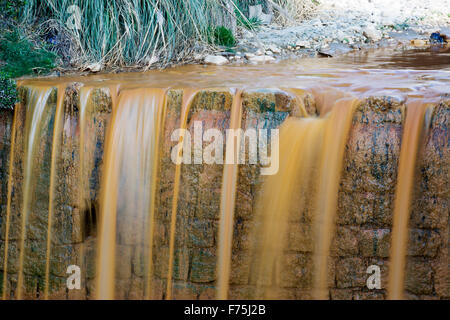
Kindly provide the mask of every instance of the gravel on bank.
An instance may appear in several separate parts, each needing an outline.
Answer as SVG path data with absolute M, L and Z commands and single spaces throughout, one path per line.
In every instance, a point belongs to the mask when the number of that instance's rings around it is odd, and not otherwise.
M 225 50 L 213 54 L 224 56 L 229 62 L 240 63 L 254 63 L 272 61 L 285 58 L 309 56 L 332 56 L 351 51 L 369 47 L 385 46 L 414 39 L 428 39 L 431 33 L 438 31 L 445 33 L 450 32 L 450 0 L 321 0 L 316 13 L 310 20 L 300 22 L 296 25 L 287 27 L 274 24 L 262 26 L 253 32 L 242 28 L 238 32 L 238 43 L 234 51 Z M 197 60 L 206 59 L 198 55 Z M 213 61 L 210 54 L 207 60 Z

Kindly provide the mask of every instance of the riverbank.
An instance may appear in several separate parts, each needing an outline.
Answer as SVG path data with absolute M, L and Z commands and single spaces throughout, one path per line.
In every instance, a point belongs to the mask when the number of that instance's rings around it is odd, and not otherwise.
M 253 31 L 242 28 L 237 31 L 237 46 L 231 50 L 224 48 L 202 55 L 196 55 L 193 59 L 200 63 L 204 62 L 213 64 L 270 62 L 289 58 L 302 57 L 324 57 L 334 56 L 356 50 L 399 45 L 409 45 L 411 40 L 416 39 L 427 40 L 433 32 L 439 31 L 445 34 L 450 33 L 450 1 L 414 0 L 400 0 L 393 3 L 386 0 L 344 0 L 340 1 L 322 0 L 315 13 L 310 19 L 283 26 L 276 23 L 264 25 Z M 212 58 L 211 55 L 225 58 Z

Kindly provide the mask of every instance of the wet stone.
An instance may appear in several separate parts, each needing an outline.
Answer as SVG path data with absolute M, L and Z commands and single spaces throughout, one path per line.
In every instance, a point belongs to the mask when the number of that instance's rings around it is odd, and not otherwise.
M 394 193 L 379 193 L 369 192 L 365 193 L 353 192 L 346 192 L 340 191 L 338 195 L 338 202 L 337 223 L 340 225 L 367 225 L 379 227 L 390 227 L 392 224 L 392 215 L 394 203 Z
M 404 106 L 397 101 L 387 98 L 370 98 L 362 102 L 355 112 L 353 120 L 353 125 L 351 129 L 345 151 L 344 168 L 341 187 L 341 191 L 352 192 L 372 192 L 376 194 L 385 193 L 393 193 L 395 189 L 401 141 Z
M 250 273 L 251 253 L 246 251 L 242 251 L 237 253 L 232 254 L 231 268 L 230 277 L 230 285 L 244 285 L 249 283 Z
M 214 246 L 214 223 L 211 221 L 201 221 L 194 219 L 190 224 L 189 241 L 191 247 L 202 248 L 206 248 Z
M 438 233 L 432 230 L 428 230 L 412 229 L 409 233 L 408 251 L 408 255 L 415 256 L 420 256 L 435 257 L 441 244 L 441 239 Z
M 174 253 L 173 262 L 173 272 L 172 277 L 176 280 L 187 280 L 189 273 L 189 251 L 182 249 L 175 249 Z M 164 247 L 157 250 L 157 257 L 154 261 L 154 271 L 156 276 L 163 279 L 167 278 L 168 267 L 169 257 L 169 247 Z
M 201 283 L 214 281 L 216 278 L 216 265 L 217 257 L 213 250 L 207 249 L 193 249 L 191 253 L 190 279 L 192 282 Z
M 390 244 L 391 238 L 391 233 L 390 229 L 376 229 L 374 230 L 362 230 L 360 234 L 359 249 L 362 256 L 367 257 L 389 257 Z
M 299 253 L 300 254 L 285 254 L 283 258 L 282 267 L 283 271 L 281 272 L 280 287 L 292 287 L 306 289 L 310 289 L 312 285 L 312 259 L 311 255 Z
M 405 290 L 406 290 L 414 294 L 431 294 L 433 290 L 432 281 L 432 269 L 430 263 L 426 262 L 423 258 L 410 258 L 407 262 L 405 276 Z
M 336 231 L 336 235 L 331 248 L 331 255 L 343 257 L 348 256 L 354 256 L 358 254 L 358 244 L 359 232 L 358 228 L 352 227 L 344 227 L 338 226 Z
M 345 258 L 338 260 L 336 267 L 336 280 L 337 288 L 346 288 L 361 287 L 365 286 L 367 277 L 366 272 L 366 268 L 363 263 L 362 259 L 358 258 Z
M 308 224 L 296 223 L 292 223 L 288 225 L 289 231 L 288 230 L 289 235 L 288 244 L 289 249 L 296 251 L 303 252 L 312 252 L 314 243 L 313 240 L 313 234 L 312 225 Z

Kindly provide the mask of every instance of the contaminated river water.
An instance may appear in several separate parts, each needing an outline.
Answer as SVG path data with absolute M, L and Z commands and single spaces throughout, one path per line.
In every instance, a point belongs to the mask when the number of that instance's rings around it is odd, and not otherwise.
M 402 49 L 391 48 L 362 51 L 335 58 L 287 60 L 271 64 L 215 66 L 190 65 L 158 71 L 18 80 L 19 100 L 13 114 L 0 117 L 1 214 L 0 219 L 0 290 L 3 299 L 359 299 L 450 298 L 448 277 L 449 191 L 450 48 L 444 47 Z

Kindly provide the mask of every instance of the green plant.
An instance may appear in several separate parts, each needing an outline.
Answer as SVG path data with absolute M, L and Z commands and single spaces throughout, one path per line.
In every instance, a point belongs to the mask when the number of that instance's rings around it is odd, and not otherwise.
M 236 12 L 237 22 L 237 24 L 247 29 L 252 30 L 256 30 L 262 25 L 262 21 L 258 18 L 257 17 L 253 17 L 248 19 L 239 12 Z
M 8 17 L 14 20 L 18 20 L 20 16 L 20 14 L 27 2 L 27 0 L 0 0 L 0 13 L 7 17 Z
M 262 24 L 262 21 L 258 18 L 257 17 L 247 18 L 245 14 L 243 13 L 248 11 L 248 3 L 242 0 L 234 0 L 235 11 L 234 9 L 234 11 L 237 23 L 240 26 L 250 30 L 255 30 L 259 28 Z
M 0 69 L 2 71 L 13 78 L 31 74 L 45 74 L 52 70 L 55 66 L 56 55 L 42 48 L 37 48 L 27 39 L 20 36 L 18 29 L 10 32 L 6 32 L 0 40 L 0 61 L 2 61 L 4 65 Z
M 10 77 L 7 73 L 0 71 L 0 109 L 12 109 L 17 101 L 17 96 L 16 85 L 14 81 L 10 79 Z
M 161 62 L 181 60 L 190 50 L 195 42 L 208 40 L 208 27 L 216 25 L 218 15 L 224 14 L 220 1 L 214 0 L 108 0 L 49 0 L 45 1 L 37 0 L 28 0 L 23 15 L 24 21 L 33 22 L 37 16 L 44 17 L 49 21 L 56 21 L 59 26 L 69 32 L 75 45 L 78 49 L 80 62 L 99 62 L 105 65 L 135 65 L 145 63 L 149 56 L 159 56 Z M 72 5 L 77 5 L 81 13 L 80 28 L 74 30 L 67 28 L 66 22 L 75 14 L 67 8 Z
M 236 41 L 231 30 L 223 26 L 218 26 L 220 27 L 215 27 L 214 29 L 210 30 L 210 38 L 209 42 L 219 46 L 232 47 L 236 44 Z

